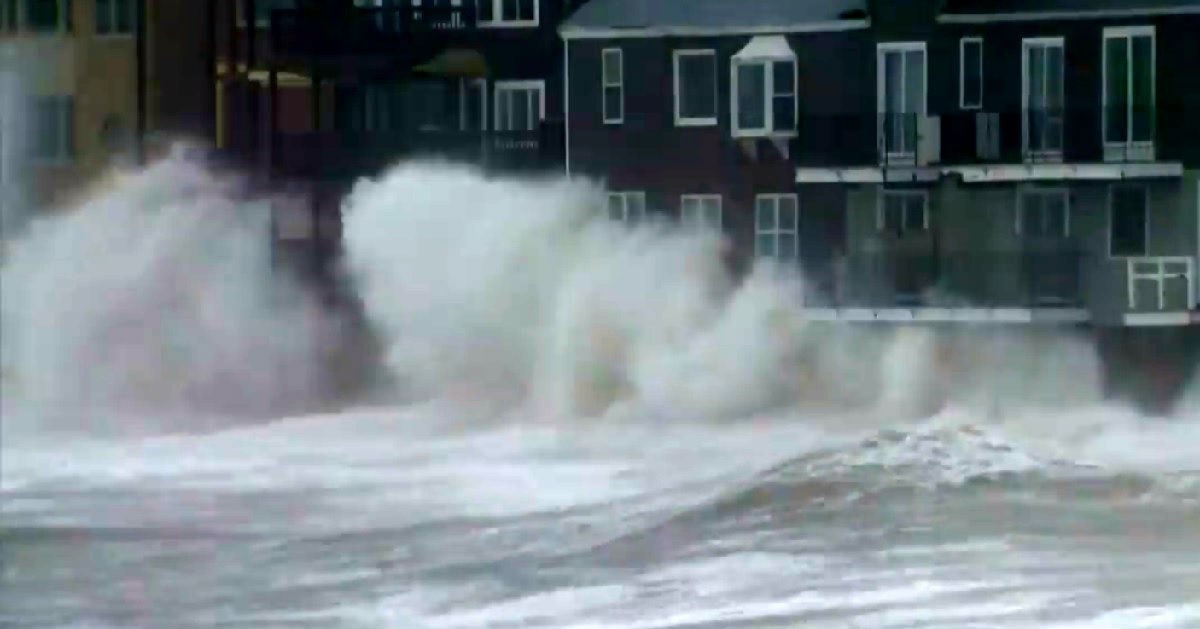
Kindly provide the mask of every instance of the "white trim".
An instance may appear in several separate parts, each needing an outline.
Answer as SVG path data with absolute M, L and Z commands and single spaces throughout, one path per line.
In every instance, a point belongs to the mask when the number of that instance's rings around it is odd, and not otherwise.
M 1106 216 L 1106 230 L 1107 246 L 1106 251 L 1109 258 L 1116 260 L 1125 260 L 1131 258 L 1145 257 L 1149 254 L 1150 246 L 1150 210 L 1149 187 L 1144 185 L 1110 184 L 1107 191 Z M 1130 255 L 1113 255 L 1112 248 L 1112 225 L 1114 192 L 1121 189 L 1140 189 L 1143 194 L 1143 218 L 1145 227 L 1143 237 L 1142 252 Z
M 498 131 L 513 130 L 501 127 L 508 127 L 507 123 L 501 124 L 500 110 L 501 94 L 512 91 L 519 91 L 538 90 L 538 122 L 545 120 L 545 80 L 541 79 L 534 80 L 497 80 L 493 82 L 493 92 L 494 108 L 491 128 Z
M 1191 313 L 1184 311 L 1177 312 L 1149 313 L 1127 313 L 1123 315 L 1122 321 L 1124 326 L 1133 327 L 1161 327 L 1190 325 L 1194 323 Z
M 959 52 L 959 109 L 964 110 L 981 110 L 983 98 L 984 68 L 984 39 L 980 36 L 968 36 L 960 39 Z M 978 102 L 972 105 L 966 104 L 966 90 L 965 79 L 966 59 L 965 50 L 968 43 L 974 43 L 979 45 L 979 58 L 978 63 L 979 87 Z
M 563 50 L 563 98 L 564 120 L 564 175 L 569 178 L 571 174 L 570 157 L 570 131 L 571 127 L 570 118 L 570 76 L 569 41 L 564 41 Z
M 980 24 L 995 22 L 1070 20 L 1112 18 L 1128 18 L 1153 16 L 1189 15 L 1200 14 L 1200 6 L 1188 6 L 1186 7 L 1149 7 L 1137 9 L 1105 9 L 1085 11 L 1061 11 L 1019 12 L 1003 14 L 945 14 L 938 16 L 937 21 L 941 23 Z
M 674 118 L 675 126 L 713 126 L 718 124 L 719 108 L 719 95 L 717 54 L 715 49 L 675 49 L 673 53 L 673 66 Z M 680 81 L 680 61 L 682 57 L 711 57 L 713 65 L 713 113 L 712 117 L 692 118 L 683 118 L 680 113 L 681 100 Z
M 1021 236 L 1025 236 L 1022 227 L 1024 220 L 1026 195 L 1047 196 L 1058 196 L 1062 197 L 1064 214 L 1063 221 L 1064 233 L 1060 236 L 1053 235 L 1050 237 L 1066 239 L 1071 237 L 1071 217 L 1072 213 L 1070 192 L 1068 188 L 1057 186 L 1050 187 L 1042 186 L 1023 186 L 1017 190 L 1017 199 L 1014 226 L 1014 233 Z
M 723 199 L 721 194 L 682 194 L 680 198 L 679 217 L 681 224 L 695 228 L 713 227 L 710 222 L 704 219 L 705 202 L 715 202 L 716 208 L 716 230 L 720 231 L 723 226 Z M 688 205 L 689 201 L 697 204 L 697 208 L 700 212 L 700 220 L 687 216 Z
M 1132 153 L 1153 159 L 1155 151 L 1156 115 L 1157 111 L 1156 63 L 1157 59 L 1155 26 L 1141 26 L 1107 27 L 1103 29 L 1101 54 L 1102 70 L 1102 102 L 1101 135 L 1106 157 L 1111 154 L 1119 161 L 1127 161 L 1120 158 Z M 1151 138 L 1147 140 L 1133 140 L 1133 78 L 1135 74 L 1133 67 L 1133 38 L 1149 36 L 1151 44 L 1150 52 L 1151 96 L 1152 111 Z M 1124 141 L 1109 141 L 1108 136 L 1109 97 L 1108 88 L 1108 43 L 1110 39 L 1126 39 L 1126 88 L 1127 92 L 1126 137 Z
M 1092 320 L 1088 310 L 1076 308 L 950 308 L 920 307 L 916 308 L 803 308 L 800 315 L 810 320 L 823 321 L 897 323 L 910 322 L 1036 324 L 1084 323 Z
M 798 195 L 794 193 L 763 193 L 755 195 L 753 216 L 754 226 L 754 257 L 765 257 L 758 249 L 759 236 L 770 236 L 774 239 L 773 243 L 774 253 L 769 257 L 774 260 L 781 261 L 778 246 L 780 236 L 791 235 L 794 243 L 793 251 L 786 261 L 798 262 L 800 258 L 799 228 L 800 220 L 800 208 Z M 771 203 L 774 219 L 772 228 L 763 230 L 759 226 L 759 203 L 766 200 Z M 780 219 L 780 200 L 791 199 L 795 211 L 794 224 L 782 227 Z
M 559 29 L 560 36 L 566 39 L 609 39 L 632 38 L 653 38 L 683 36 L 725 36 L 800 33 L 833 32 L 870 28 L 870 20 L 837 20 L 833 21 L 788 24 L 732 27 L 665 26 L 655 27 L 582 27 L 564 26 Z
M 877 73 L 877 146 L 881 157 L 888 157 L 898 161 L 911 158 L 915 163 L 919 140 L 919 133 L 914 129 L 913 145 L 911 151 L 895 152 L 888 152 L 885 137 L 885 114 L 887 114 L 886 73 L 886 54 L 905 53 L 915 51 L 921 51 L 922 74 L 923 78 L 922 86 L 924 93 L 921 98 L 921 110 L 916 112 L 900 111 L 896 114 L 915 114 L 919 120 L 924 118 L 928 111 L 928 96 L 929 92 L 928 77 L 928 54 L 925 41 L 909 41 L 907 42 L 882 42 L 877 44 L 876 59 Z M 907 56 L 902 54 L 901 61 L 902 73 L 907 73 L 907 66 L 904 62 Z M 903 79 L 899 82 L 907 91 L 907 81 Z M 907 98 L 901 100 L 906 102 Z
M 501 19 L 503 4 L 504 0 L 478 0 L 481 2 L 493 2 L 493 19 L 486 21 L 479 21 L 478 26 L 481 28 L 525 28 L 536 27 L 540 25 L 540 5 L 542 0 L 533 0 L 533 6 L 534 16 L 532 20 L 505 20 Z
M 1067 67 L 1065 52 L 1065 39 L 1061 36 L 1054 37 L 1039 37 L 1023 38 L 1021 46 L 1021 115 L 1022 123 L 1021 132 L 1023 156 L 1036 155 L 1041 158 L 1062 160 L 1063 146 L 1056 150 L 1039 149 L 1036 153 L 1030 149 L 1029 142 L 1030 138 L 1029 103 L 1030 94 L 1029 75 L 1029 57 L 1031 48 L 1038 47 L 1047 49 L 1056 47 L 1060 49 L 1062 68 L 1059 74 L 1060 82 L 1059 90 L 1062 94 L 1063 100 L 1062 106 L 1065 112 L 1066 105 L 1065 78 Z M 1060 144 L 1065 142 L 1065 115 L 1061 132 Z M 1044 78 L 1047 74 L 1044 67 L 1042 73 Z M 1043 96 L 1047 92 L 1043 86 Z M 1043 53 L 1043 60 L 1047 57 Z
M 922 201 L 922 233 L 930 231 L 931 212 L 930 208 L 929 191 L 925 189 L 903 188 L 881 188 L 876 198 L 876 230 L 880 232 L 885 231 L 886 223 L 885 217 L 886 203 L 888 197 L 920 197 Z
M 623 124 L 625 111 L 624 88 L 623 50 L 618 47 L 608 47 L 601 50 L 601 104 L 602 122 L 607 125 L 616 125 Z M 617 116 L 610 116 L 607 110 L 607 99 L 606 94 L 607 90 L 616 88 L 620 94 L 620 110 Z M 616 63 L 619 74 L 618 79 L 614 82 L 610 83 L 607 78 L 608 60 L 610 53 L 615 53 Z

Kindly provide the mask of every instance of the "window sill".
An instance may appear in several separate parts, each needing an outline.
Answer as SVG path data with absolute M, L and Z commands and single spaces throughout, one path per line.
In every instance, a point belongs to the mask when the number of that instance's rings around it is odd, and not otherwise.
M 624 123 L 624 119 L 618 119 L 616 120 L 604 120 L 603 123 L 606 126 L 619 126 Z
M 710 118 L 675 118 L 675 127 L 698 127 L 715 126 L 718 124 L 718 120 L 715 116 Z
M 495 29 L 508 28 L 537 28 L 540 24 L 540 20 L 524 20 L 502 21 L 493 20 L 495 21 L 481 21 L 477 24 L 479 28 Z
M 736 139 L 792 139 L 798 137 L 798 131 L 757 131 L 733 130 L 732 137 Z

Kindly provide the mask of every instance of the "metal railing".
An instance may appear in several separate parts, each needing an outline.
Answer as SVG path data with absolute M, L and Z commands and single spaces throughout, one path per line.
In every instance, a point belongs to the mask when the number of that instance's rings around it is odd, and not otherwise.
M 459 6 L 428 2 L 418 6 L 397 6 L 381 8 L 353 7 L 338 3 L 302 9 L 280 9 L 271 12 L 271 48 L 281 54 L 338 54 L 357 51 L 386 50 L 417 35 L 426 34 L 436 37 L 444 37 L 447 33 L 475 31 L 479 24 L 478 8 L 474 2 L 466 2 Z
M 835 262 L 830 269 L 811 278 L 807 300 L 810 306 L 887 308 L 898 307 L 1074 308 L 1082 304 L 1082 253 L 1065 251 L 1035 252 L 853 252 Z

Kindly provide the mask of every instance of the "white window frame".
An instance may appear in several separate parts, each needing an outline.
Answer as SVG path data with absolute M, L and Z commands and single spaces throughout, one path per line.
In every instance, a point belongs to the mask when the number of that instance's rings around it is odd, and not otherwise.
M 128 25 L 130 30 L 125 31 L 111 30 L 107 32 L 100 32 L 98 28 L 98 16 L 100 9 L 99 0 L 95 0 L 93 5 L 95 12 L 93 16 L 93 32 L 97 37 L 104 38 L 129 38 L 133 36 L 133 32 L 136 27 L 134 23 L 136 18 L 136 2 L 139 0 L 108 0 L 110 9 L 109 19 L 111 24 L 115 27 L 119 13 L 119 4 L 125 1 L 130 12 Z
M 540 8 L 541 0 L 533 0 L 533 20 L 502 20 L 502 14 L 503 4 L 504 0 L 477 0 L 481 3 L 488 2 L 492 3 L 493 13 L 493 19 L 485 21 L 479 20 L 479 26 L 483 28 L 523 28 L 536 27 L 540 25 Z
M 492 129 L 504 131 L 513 131 L 513 129 L 503 128 L 509 125 L 501 123 L 500 109 L 502 96 L 507 92 L 537 90 L 538 94 L 538 123 L 545 121 L 545 81 L 541 79 L 536 80 L 498 80 L 493 82 L 493 119 Z
M 797 193 L 766 193 L 755 195 L 753 213 L 755 258 L 767 257 L 758 249 L 759 237 L 764 236 L 774 236 L 774 254 L 769 256 L 772 260 L 780 261 L 778 237 L 782 235 L 792 235 L 794 244 L 794 248 L 788 261 L 798 262 L 800 258 L 800 240 L 799 225 L 801 212 Z M 761 201 L 769 201 L 773 203 L 774 217 L 774 228 L 762 230 L 759 225 L 758 215 L 759 205 Z M 789 230 L 781 226 L 780 215 L 780 203 L 781 199 L 791 199 L 796 210 L 795 215 L 795 222 Z
M 644 191 L 636 190 L 626 190 L 622 191 L 609 191 L 606 196 L 606 202 L 605 211 L 610 220 L 615 220 L 627 224 L 634 224 L 645 219 L 646 213 L 646 195 Z M 622 207 L 622 216 L 618 219 L 612 216 L 610 212 L 612 199 L 619 199 Z M 636 216 L 631 216 L 631 212 L 630 199 L 635 198 L 640 199 L 640 213 Z
M 1024 220 L 1026 195 L 1033 195 L 1048 196 L 1055 195 L 1062 196 L 1064 212 L 1064 232 L 1060 238 L 1066 239 L 1071 237 L 1071 218 L 1072 214 L 1069 189 L 1061 187 L 1025 187 L 1018 189 L 1017 204 L 1017 212 L 1015 217 L 1014 232 L 1019 235 L 1024 235 L 1022 227 Z
M 984 87 L 984 39 L 980 35 L 960 38 L 959 55 L 960 64 L 959 73 L 959 105 L 961 110 L 982 110 Z M 966 83 L 966 47 L 970 44 L 976 44 L 979 48 L 978 70 L 979 80 L 979 86 L 978 101 L 973 104 L 967 102 Z
M 1033 151 L 1030 147 L 1030 121 L 1029 117 L 1030 109 L 1029 105 L 1030 91 L 1029 60 L 1030 49 L 1034 47 L 1057 47 L 1062 51 L 1062 71 L 1059 78 L 1062 83 L 1060 90 L 1064 96 L 1062 106 L 1066 111 L 1068 94 L 1065 89 L 1068 66 L 1066 59 L 1065 38 L 1061 36 L 1022 38 L 1021 55 L 1021 76 L 1022 92 L 1021 96 L 1022 138 L 1022 149 L 1023 155 L 1062 160 L 1064 145 L 1057 149 L 1040 149 Z M 1066 117 L 1064 112 L 1060 142 L 1065 145 L 1066 137 Z
M 739 59 L 735 58 L 731 60 L 731 123 L 732 135 L 737 138 L 768 137 L 788 138 L 797 136 L 799 127 L 798 64 L 795 57 L 781 57 L 767 58 Z M 765 112 L 764 121 L 765 127 L 760 129 L 743 129 L 738 126 L 738 68 L 745 66 L 762 66 L 764 74 L 764 102 Z M 793 118 L 798 128 L 780 131 L 775 128 L 773 100 L 776 96 L 774 89 L 774 76 L 773 67 L 774 63 L 788 63 L 792 64 L 793 82 L 793 90 L 791 94 L 793 101 Z
M 1157 113 L 1157 45 L 1156 30 L 1153 25 L 1140 26 L 1106 27 L 1103 31 L 1101 55 L 1102 69 L 1102 105 L 1101 128 L 1106 157 L 1110 157 L 1110 148 L 1115 154 L 1111 158 L 1120 158 L 1136 148 L 1136 153 L 1147 159 L 1153 159 L 1155 140 L 1153 130 L 1150 140 L 1133 141 L 1133 110 L 1126 111 L 1126 121 L 1127 125 L 1125 141 L 1111 141 L 1107 138 L 1109 107 L 1108 80 L 1108 40 L 1113 39 L 1127 39 L 1127 93 L 1129 97 L 1128 107 L 1132 107 L 1133 79 L 1132 38 L 1149 36 L 1151 43 L 1151 101 L 1153 105 L 1152 119 L 1156 123 Z M 1152 124 L 1152 129 L 1156 130 L 1156 126 Z
M 9 21 L 4 24 L 9 27 L 9 31 L 19 32 L 26 36 L 58 36 L 69 32 L 68 25 L 71 21 L 71 17 L 68 13 L 72 6 L 68 0 L 57 0 L 58 14 L 58 24 L 56 29 L 49 31 L 35 31 L 29 26 L 25 9 L 27 0 L 17 0 L 15 7 L 15 15 L 9 16 L 3 16 Z
M 919 120 L 925 117 L 928 111 L 928 96 L 929 92 L 928 75 L 929 57 L 925 41 L 907 41 L 905 42 L 884 42 L 877 44 L 877 147 L 887 147 L 885 136 L 887 131 L 885 122 L 887 113 L 886 74 L 885 55 L 893 53 L 904 54 L 913 51 L 920 51 L 922 55 L 922 75 L 923 93 L 921 99 L 920 112 L 897 112 L 917 115 L 918 127 L 911 151 L 888 151 L 886 156 L 890 159 L 915 159 L 919 143 Z M 900 84 L 907 88 L 907 80 L 902 80 Z M 901 68 L 907 68 L 904 63 Z
M 601 50 L 601 100 L 602 120 L 604 124 L 622 124 L 624 120 L 625 107 L 624 86 L 623 50 L 618 47 L 608 47 Z M 611 116 L 607 108 L 608 101 L 606 97 L 607 90 L 616 88 L 620 94 L 620 112 L 615 116 Z M 619 73 L 619 78 L 614 82 L 608 82 L 608 59 L 614 52 Z
M 719 231 L 723 225 L 723 202 L 721 194 L 683 194 L 680 198 L 680 224 L 693 228 L 715 228 Z M 715 225 L 706 219 L 706 202 L 709 209 L 715 205 Z
M 715 49 L 678 49 L 673 51 L 673 62 L 674 118 L 676 126 L 714 126 L 718 124 L 719 110 L 719 88 L 717 76 L 717 55 Z M 681 115 L 681 83 L 680 62 L 683 57 L 711 57 L 713 61 L 713 115 L 708 117 L 686 118 Z
M 879 233 L 883 233 L 887 230 L 885 216 L 888 197 L 919 197 L 922 201 L 922 233 L 928 233 L 931 225 L 931 214 L 929 198 L 929 191 L 924 189 L 908 189 L 882 188 L 877 196 L 876 219 L 876 228 Z M 902 236 L 908 232 L 903 232 Z
M 1110 259 L 1126 260 L 1132 258 L 1137 258 L 1149 255 L 1151 234 L 1149 186 L 1136 184 L 1120 183 L 1122 184 L 1110 184 L 1107 193 L 1107 222 L 1106 237 L 1108 241 L 1107 252 Z M 1142 253 L 1131 255 L 1114 255 L 1113 250 L 1113 221 L 1115 192 L 1123 189 L 1139 189 L 1143 194 L 1143 218 L 1145 227 L 1143 236 Z

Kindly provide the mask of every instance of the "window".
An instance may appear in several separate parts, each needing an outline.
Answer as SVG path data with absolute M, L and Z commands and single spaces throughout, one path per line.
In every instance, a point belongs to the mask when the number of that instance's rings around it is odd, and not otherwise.
M 1115 257 L 1138 256 L 1145 255 L 1147 250 L 1148 226 L 1148 212 L 1147 191 L 1144 187 L 1128 186 L 1115 186 L 1110 189 L 1109 198 L 1110 222 L 1110 256 Z
M 796 83 L 796 65 L 794 60 L 748 61 L 734 60 L 734 89 L 735 135 L 748 136 L 776 134 L 793 134 L 796 130 L 797 104 L 795 87 Z
M 677 126 L 717 125 L 717 104 L 716 55 L 714 50 L 677 50 L 674 54 L 674 76 L 675 122 Z
M 918 137 L 918 120 L 926 111 L 926 59 L 924 42 L 880 43 L 878 51 L 877 79 L 879 123 L 878 133 L 885 155 L 894 156 L 915 156 Z
M 798 259 L 798 200 L 795 194 L 761 194 L 756 196 L 755 205 L 755 251 L 757 256 L 773 258 L 779 261 L 793 261 Z
M 256 27 L 265 28 L 270 25 L 270 18 L 271 12 L 277 9 L 295 9 L 295 0 L 255 0 L 254 14 Z M 379 6 L 377 0 L 373 2 L 370 0 L 355 0 L 355 6 L 360 7 L 366 6 L 371 7 Z M 240 11 L 244 11 L 242 3 L 240 1 L 238 5 Z M 130 3 L 137 0 L 126 0 Z M 104 2 L 105 0 L 97 0 L 97 2 Z M 116 0 L 106 0 L 110 3 Z
M 720 195 L 712 194 L 686 194 L 681 196 L 680 216 L 681 222 L 687 226 L 697 228 L 706 228 L 720 231 L 722 227 L 722 199 Z
M 1028 238 L 1051 239 L 1064 239 L 1068 237 L 1070 228 L 1068 192 L 1057 188 L 1052 190 L 1040 189 L 1022 191 L 1020 198 L 1016 227 L 1016 232 Z
M 23 12 L 23 22 L 25 27 L 31 31 L 48 33 L 68 30 L 70 15 L 70 0 L 20 0 L 20 8 Z
M 1148 145 L 1153 142 L 1155 111 L 1155 33 L 1154 26 L 1108 28 L 1104 30 L 1104 54 L 1103 124 L 1106 153 L 1115 148 L 1119 154 L 1131 145 Z M 1153 159 L 1149 154 L 1145 158 Z
M 968 37 L 960 40 L 960 108 L 965 110 L 982 108 L 983 58 L 983 39 L 978 37 Z
M 615 48 L 607 48 L 602 51 L 602 87 L 603 95 L 602 110 L 603 122 L 607 124 L 619 124 L 623 122 L 623 57 L 621 49 Z
M 1027 39 L 1023 41 L 1023 146 L 1027 154 L 1047 156 L 1061 156 L 1063 144 L 1064 110 L 1064 59 L 1062 38 L 1045 38 L 1041 39 Z
M 479 21 L 499 26 L 537 26 L 539 21 L 539 13 L 538 0 L 479 0 Z
M 925 232 L 929 227 L 928 195 L 924 190 L 883 190 L 877 216 L 877 226 L 881 232 L 901 237 L 912 233 Z
M 33 107 L 34 115 L 34 132 L 33 153 L 35 158 L 44 161 L 68 161 L 73 155 L 73 102 L 70 96 L 47 96 L 35 98 Z
M 610 219 L 626 223 L 636 223 L 644 218 L 646 210 L 645 193 L 641 191 L 623 191 L 621 192 L 610 192 L 607 197 L 608 213 Z
M 495 86 L 495 105 L 494 128 L 499 131 L 532 131 L 537 129 L 544 118 L 544 83 L 541 79 L 527 81 L 496 81 Z
M 103 35 L 121 34 L 126 35 L 131 33 L 133 29 L 133 0 L 96 0 L 96 33 Z M 267 4 L 266 0 L 261 0 L 263 4 Z

